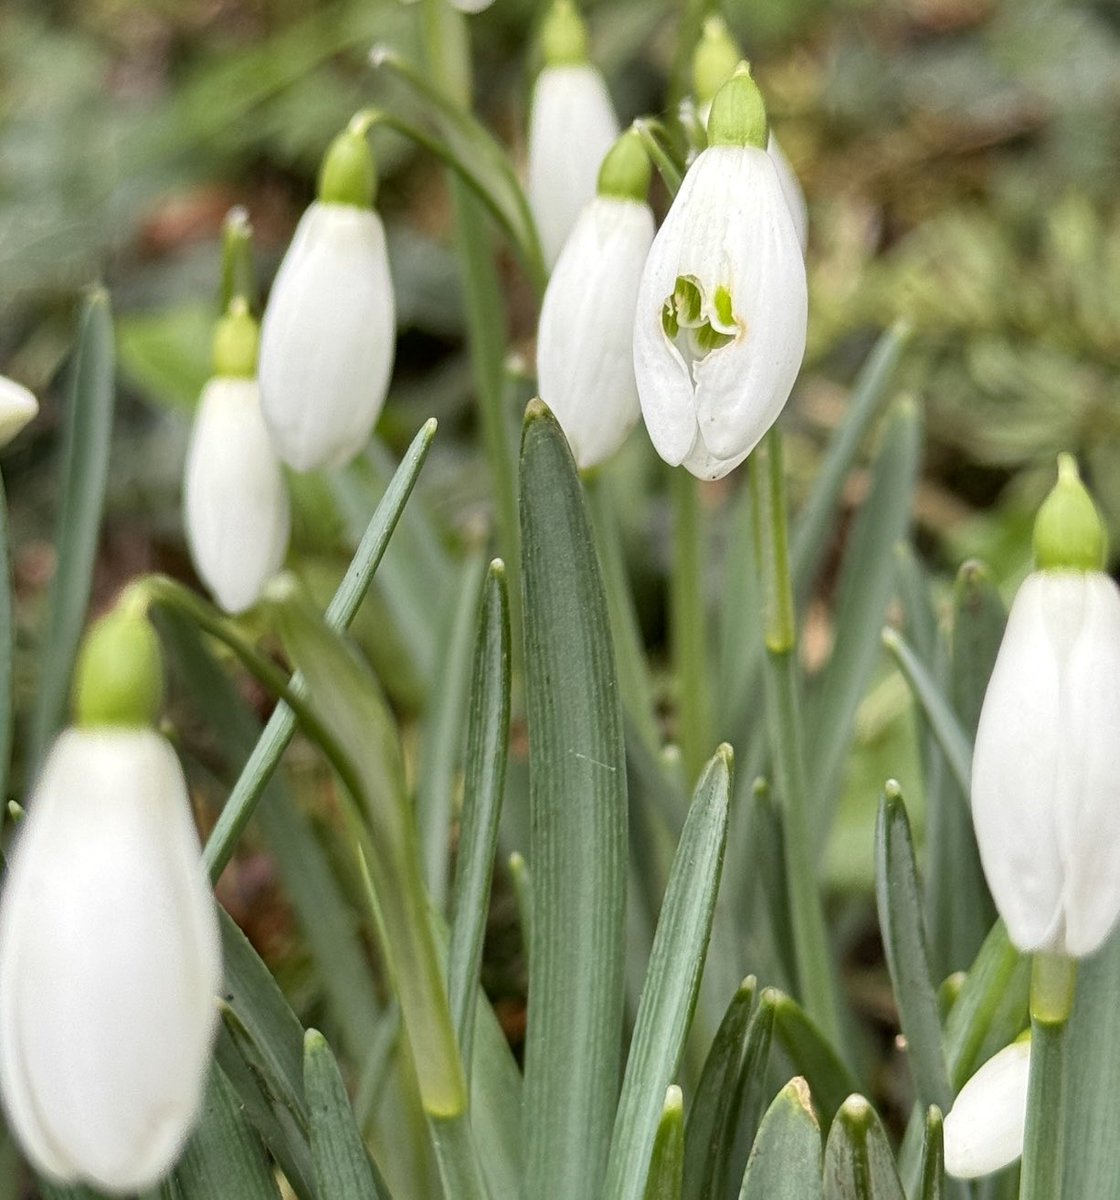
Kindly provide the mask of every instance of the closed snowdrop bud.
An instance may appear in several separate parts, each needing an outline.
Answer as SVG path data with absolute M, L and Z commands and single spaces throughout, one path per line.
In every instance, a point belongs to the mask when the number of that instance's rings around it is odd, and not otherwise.
M 978 845 L 989 886 L 1012 940 L 1021 950 L 1081 958 L 1098 948 L 1114 926 L 1120 910 L 1120 591 L 1103 570 L 1106 550 L 1103 524 L 1070 456 L 1060 457 L 1058 483 L 1039 511 L 1034 534 L 1036 568 L 1016 595 L 980 714 L 972 767 L 972 808 Z
M 263 320 L 261 334 L 260 379 L 264 417 L 279 458 L 298 471 L 345 465 L 366 446 L 386 397 L 394 356 L 395 310 L 383 225 L 371 206 L 375 185 L 373 161 L 366 140 L 367 118 L 358 118 L 336 139 L 326 154 L 319 182 L 319 198 L 305 211 L 275 280 Z
M 1030 1059 L 1030 1040 L 1025 1038 L 1001 1050 L 989 1060 L 966 1082 L 944 1120 L 944 1150 L 946 1171 L 957 1178 L 970 1179 L 993 1173 L 1011 1164 L 1023 1154 Z
M 39 407 L 36 398 L 27 388 L 4 376 L 0 376 L 0 446 L 6 445 L 37 415 Z
M 155 634 L 146 618 L 123 607 L 92 629 L 78 669 L 78 725 L 59 736 L 46 760 L 15 844 L 0 907 L 0 1094 L 10 1126 L 35 1169 L 59 1183 L 84 1182 L 113 1195 L 151 1188 L 173 1166 L 199 1114 L 216 1025 L 221 960 L 215 906 L 205 877 L 181 768 L 168 742 L 149 726 L 161 702 L 161 672 Z
M 619 135 L 618 121 L 602 74 L 588 61 L 586 28 L 570 0 L 556 0 L 545 21 L 542 36 L 544 64 L 533 91 L 528 146 L 528 197 L 540 237 L 546 264 L 552 267 L 584 206 L 595 196 L 599 166 Z
M 268 579 L 282 566 L 290 531 L 290 506 L 282 471 L 262 416 L 256 372 L 256 325 L 242 302 L 237 303 L 220 323 L 215 340 L 215 377 L 208 382 L 201 397 L 186 461 L 184 496 L 185 527 L 192 558 L 201 579 L 226 611 L 237 614 L 254 605 Z
M 654 219 L 645 197 L 650 183 L 650 165 L 638 133 L 625 132 L 602 163 L 598 195 L 584 208 L 553 270 L 542 305 L 537 347 L 539 393 L 560 421 L 581 470 L 597 465 L 618 450 L 640 414 L 632 351 L 635 304 L 643 267 L 654 235 Z
M 673 466 L 682 464 L 699 478 L 718 479 L 742 462 L 774 422 L 787 401 L 804 355 L 807 317 L 807 290 L 804 263 L 794 226 L 772 159 L 766 154 L 767 126 L 761 94 L 745 69 L 725 84 L 715 99 L 709 123 L 710 144 L 689 169 L 647 259 L 638 297 L 634 337 L 634 361 L 643 418 L 658 454 Z

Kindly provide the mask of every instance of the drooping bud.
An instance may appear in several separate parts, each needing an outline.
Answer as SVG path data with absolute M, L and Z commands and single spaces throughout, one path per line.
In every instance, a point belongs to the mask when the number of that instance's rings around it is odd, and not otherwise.
M 1081 480 L 1075 459 L 1070 454 L 1060 454 L 1058 461 L 1058 481 L 1038 511 L 1033 534 L 1034 556 L 1038 569 L 1046 571 L 1099 571 L 1103 569 L 1107 556 L 1107 534 L 1098 509 Z

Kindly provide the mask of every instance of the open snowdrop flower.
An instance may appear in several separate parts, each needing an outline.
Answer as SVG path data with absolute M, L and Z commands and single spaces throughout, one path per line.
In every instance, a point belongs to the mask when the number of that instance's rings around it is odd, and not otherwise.
M 38 414 L 39 406 L 36 397 L 26 388 L 5 376 L 0 376 L 0 446 L 6 445 Z
M 807 320 L 806 270 L 794 226 L 773 162 L 766 153 L 767 127 L 762 98 L 746 70 L 738 73 L 717 93 L 709 123 L 710 144 L 691 166 L 649 253 L 639 291 L 634 332 L 634 361 L 642 413 L 654 447 L 669 465 L 683 465 L 699 478 L 718 479 L 742 462 L 778 417 L 789 396 L 804 355 Z
M 1034 533 L 1036 570 L 1024 581 L 1015 598 L 980 714 L 972 766 L 972 810 L 981 858 L 991 891 L 1012 940 L 1021 950 L 1075 958 L 1093 953 L 1112 930 L 1120 913 L 1120 591 L 1103 569 L 1106 554 L 1104 526 L 1070 456 L 1060 457 L 1058 483 L 1039 511 Z
M 395 309 L 383 224 L 371 206 L 375 189 L 374 163 L 366 138 L 369 117 L 362 115 L 334 140 L 325 157 L 316 201 L 304 213 L 275 280 L 262 323 L 259 373 L 264 417 L 279 458 L 298 471 L 345 465 L 366 446 L 385 400 L 394 357 Z
M 581 470 L 597 465 L 616 452 L 636 422 L 640 412 L 634 372 L 632 345 L 635 306 L 641 275 L 654 233 L 654 219 L 646 198 L 651 176 L 649 160 L 637 132 L 627 131 L 604 159 L 596 196 L 585 206 L 554 267 L 542 304 L 537 343 L 537 363 L 540 397 L 549 405 L 563 428 Z
M 536 81 L 532 97 L 528 146 L 528 200 L 537 226 L 546 265 L 552 267 L 585 205 L 595 196 L 600 165 L 619 135 L 619 124 L 603 75 L 589 62 L 586 27 L 570 0 L 556 0 L 545 20 L 542 35 L 544 66 Z
M 697 115 L 706 128 L 714 98 L 722 86 L 731 78 L 744 56 L 721 16 L 713 15 L 707 18 L 693 54 L 692 65 L 693 96 Z M 766 144 L 766 150 L 773 163 L 796 230 L 803 255 L 808 245 L 808 210 L 803 190 L 789 161 L 771 129 Z
M 290 506 L 282 470 L 262 416 L 256 370 L 257 328 L 243 301 L 235 301 L 230 312 L 219 324 L 215 339 L 215 376 L 206 385 L 201 396 L 186 460 L 184 487 L 184 517 L 188 543 L 198 574 L 221 606 L 230 613 L 243 612 L 257 601 L 265 584 L 283 563 L 290 533 Z
M 970 1179 L 990 1174 L 1011 1164 L 1023 1154 L 1027 1107 L 1030 1060 L 1030 1039 L 1025 1037 L 995 1054 L 966 1082 L 944 1120 L 944 1150 L 946 1171 L 957 1178 Z
M 160 706 L 161 672 L 156 634 L 144 616 L 121 608 L 96 625 L 87 640 L 77 676 L 77 726 L 61 733 L 47 757 L 16 841 L 0 906 L 0 1094 L 9 1123 L 32 1165 L 53 1181 L 88 1184 L 114 1195 L 148 1189 L 173 1166 L 199 1114 L 216 1026 L 221 970 L 216 910 L 202 865 L 182 770 L 168 741 L 149 726 Z

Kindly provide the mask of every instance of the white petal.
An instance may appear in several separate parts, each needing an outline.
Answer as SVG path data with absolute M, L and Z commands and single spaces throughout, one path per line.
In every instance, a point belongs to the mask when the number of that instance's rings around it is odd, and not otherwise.
M 1059 948 L 1062 931 L 1062 892 L 1064 872 L 1060 858 L 1055 817 L 1061 779 L 1058 731 L 1061 723 L 1061 636 L 1055 640 L 1053 590 L 1040 572 L 1027 577 L 1016 596 L 983 703 L 975 743 L 972 770 L 972 810 L 978 846 L 988 884 L 1013 942 L 1024 951 Z M 1079 619 L 1069 606 L 1078 604 L 1077 590 L 1069 590 L 1059 608 L 1064 619 Z
M 11 1124 L 34 1163 L 55 1176 L 78 1177 L 106 1191 L 129 1192 L 150 1187 L 171 1167 L 199 1112 L 216 1024 L 215 996 L 221 984 L 216 912 L 201 863 L 181 768 L 167 741 L 149 730 L 69 730 L 56 741 L 28 806 L 28 817 L 16 843 L 0 911 L 0 1085 Z
M 541 240 L 546 265 L 554 264 L 583 207 L 595 196 L 600 165 L 621 131 L 602 73 L 586 64 L 545 67 L 538 77 L 533 93 L 528 148 L 528 197 Z
M 789 209 L 803 254 L 807 250 L 808 238 L 808 211 L 805 197 L 798 179 L 792 167 L 771 131 L 766 149 L 775 167 L 783 195 Z
M 474 14 L 482 11 L 489 7 L 493 0 L 452 0 L 453 6 L 460 11 L 471 14 Z
M 7 444 L 37 415 L 39 408 L 37 398 L 26 388 L 5 376 L 0 376 L 0 446 Z
M 945 1166 L 948 1173 L 958 1178 L 974 1178 L 992 1173 L 1009 1165 L 1021 1156 L 1023 1150 L 1027 1102 L 1030 1055 L 1030 1041 L 1023 1040 L 1007 1047 L 988 1060 L 964 1086 L 944 1120 L 944 1142 Z
M 653 215 L 647 204 L 597 196 L 585 207 L 554 268 L 542 304 L 537 347 L 539 393 L 560 421 L 581 469 L 596 465 L 615 453 L 636 421 L 640 412 L 633 363 L 633 334 L 638 286 L 654 232 Z
M 383 405 L 391 372 L 394 351 L 395 309 L 382 223 L 375 212 L 350 206 L 315 202 L 305 212 L 275 280 L 263 321 L 259 372 L 264 416 L 279 457 L 299 471 L 345 464 L 365 446 Z
M 185 526 L 191 553 L 200 576 L 224 610 L 235 614 L 256 603 L 266 582 L 282 566 L 290 532 L 290 506 L 282 471 L 261 414 L 259 391 L 256 380 L 217 378 L 208 383 L 201 397 L 186 461 L 184 489 Z

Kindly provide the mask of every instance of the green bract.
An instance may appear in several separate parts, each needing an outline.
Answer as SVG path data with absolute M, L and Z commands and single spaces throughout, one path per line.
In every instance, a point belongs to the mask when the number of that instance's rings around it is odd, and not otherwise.
M 541 51 L 546 66 L 558 66 L 582 64 L 588 62 L 588 37 L 586 25 L 571 0 L 556 0 L 544 21 L 541 32 Z
M 709 145 L 754 146 L 764 150 L 767 146 L 769 131 L 764 101 L 746 63 L 742 63 L 729 80 L 720 87 L 713 100 L 708 122 Z
M 1070 454 L 1061 454 L 1058 460 L 1058 481 L 1039 510 L 1034 527 L 1033 546 L 1036 565 L 1041 570 L 1099 571 L 1104 568 L 1107 552 L 1107 534 L 1099 513 L 1089 493 L 1081 481 L 1076 462 Z
M 231 378 L 254 378 L 256 374 L 259 345 L 259 326 L 248 310 L 247 302 L 239 296 L 231 304 L 228 312 L 216 325 L 212 345 L 213 367 L 216 376 Z
M 366 124 L 356 121 L 333 140 L 324 156 L 318 182 L 318 197 L 321 202 L 349 205 L 360 208 L 370 208 L 376 193 L 376 175 L 373 156 L 366 137 Z
M 76 665 L 74 691 L 74 707 L 77 724 L 84 727 L 141 727 L 153 724 L 159 713 L 163 699 L 163 667 L 158 637 L 148 617 L 127 597 L 116 608 L 93 625 L 87 634 Z
M 629 129 L 621 135 L 604 159 L 598 177 L 597 190 L 599 195 L 644 202 L 651 182 L 651 164 L 640 135 L 635 129 Z

